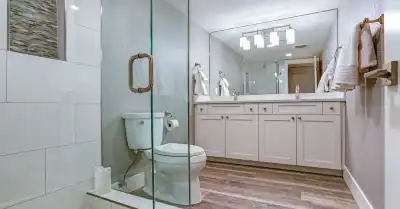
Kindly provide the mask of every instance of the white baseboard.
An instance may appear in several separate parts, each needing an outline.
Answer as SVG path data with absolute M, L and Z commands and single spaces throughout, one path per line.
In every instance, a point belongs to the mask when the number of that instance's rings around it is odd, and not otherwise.
M 343 177 L 352 194 L 358 205 L 360 209 L 374 209 L 372 205 L 359 185 L 346 166 L 344 166 L 343 175 Z
M 119 191 L 125 192 L 129 193 L 141 188 L 144 186 L 145 178 L 145 173 L 143 172 L 135 175 L 126 179 L 126 182 L 127 186 L 121 187 L 119 187 L 119 182 L 112 184 L 112 189 Z

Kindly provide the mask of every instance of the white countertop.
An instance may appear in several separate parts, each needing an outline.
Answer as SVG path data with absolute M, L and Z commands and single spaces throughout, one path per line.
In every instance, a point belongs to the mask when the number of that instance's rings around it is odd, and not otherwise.
M 280 102 L 319 102 L 323 101 L 330 102 L 345 102 L 345 93 L 339 92 L 332 92 L 328 93 L 301 93 L 298 100 L 296 99 L 295 94 L 276 94 L 254 95 L 242 95 L 238 96 L 237 100 L 235 102 L 233 96 L 225 97 L 214 97 L 212 98 L 208 96 L 199 96 L 195 98 L 195 104 L 214 103 L 257 103 Z

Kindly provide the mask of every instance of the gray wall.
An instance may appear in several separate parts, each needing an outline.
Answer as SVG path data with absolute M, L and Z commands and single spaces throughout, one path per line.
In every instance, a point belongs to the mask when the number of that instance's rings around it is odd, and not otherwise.
M 220 71 L 224 72 L 229 83 L 230 83 L 230 87 L 242 93 L 244 92 L 243 87 L 242 66 L 242 62 L 243 56 L 237 53 L 227 46 L 222 42 L 213 36 L 211 34 L 210 41 L 210 60 L 211 64 L 210 71 L 210 95 L 215 96 L 216 94 L 215 89 L 217 86 L 220 79 L 218 72 Z
M 133 157 L 127 147 L 124 123 L 121 117 L 122 112 L 150 112 L 150 98 L 149 93 L 141 94 L 133 94 L 128 87 L 128 76 L 127 65 L 129 57 L 139 52 L 150 52 L 150 6 L 149 1 L 135 0 L 121 0 L 117 3 L 112 0 L 103 0 L 102 37 L 103 60 L 102 65 L 102 156 L 103 166 L 111 166 L 114 180 L 123 173 L 133 159 Z M 187 17 L 162 0 L 158 0 L 154 2 L 153 18 L 153 30 L 154 36 L 152 41 L 153 49 L 155 75 L 154 94 L 154 111 L 160 112 L 169 111 L 180 121 L 180 127 L 167 135 L 165 142 L 187 143 L 188 138 L 188 38 Z M 147 61 L 143 60 L 135 63 L 135 83 L 143 85 L 147 84 Z
M 375 208 L 379 209 L 384 208 L 384 106 L 385 108 L 384 99 L 383 88 L 373 81 L 364 88 L 357 87 L 356 90 L 346 93 L 347 100 L 346 103 L 347 110 L 346 131 L 346 155 L 345 164 Z M 380 7 L 381 5 L 380 0 L 355 0 L 351 1 L 342 1 L 339 10 L 339 44 L 343 44 L 350 35 L 351 31 L 355 24 L 361 21 L 366 17 L 372 18 L 376 18 L 381 14 Z M 379 48 L 378 53 L 380 64 L 382 64 L 382 48 Z
M 275 72 L 276 72 L 277 67 L 275 63 L 273 62 L 250 61 L 246 60 L 243 64 L 242 68 L 243 70 L 243 74 L 248 73 L 249 73 L 250 80 L 249 89 L 249 94 L 275 94 L 277 93 Z

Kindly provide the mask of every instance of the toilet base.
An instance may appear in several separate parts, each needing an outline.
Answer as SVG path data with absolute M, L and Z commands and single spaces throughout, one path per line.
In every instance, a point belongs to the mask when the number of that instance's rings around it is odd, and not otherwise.
M 188 176 L 176 177 L 171 177 L 160 172 L 155 171 L 154 180 L 155 187 L 154 190 L 154 198 L 178 205 L 192 205 L 200 203 L 202 200 L 202 196 L 201 192 L 199 179 L 197 175 L 192 177 L 190 181 L 190 195 L 191 193 L 190 204 L 189 201 L 189 183 Z M 145 181 L 145 185 L 142 190 L 144 192 L 149 196 L 153 196 L 152 187 L 152 177 L 151 172 L 146 172 Z

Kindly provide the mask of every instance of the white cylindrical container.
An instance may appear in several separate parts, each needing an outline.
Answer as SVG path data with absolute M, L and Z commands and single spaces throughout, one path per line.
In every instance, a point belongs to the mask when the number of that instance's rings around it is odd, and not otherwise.
M 151 142 L 151 113 L 126 113 L 121 116 L 125 119 L 125 124 L 126 134 L 128 142 L 129 149 L 152 149 Z M 164 113 L 158 113 L 153 113 L 153 147 L 161 145 L 163 139 L 164 117 Z

